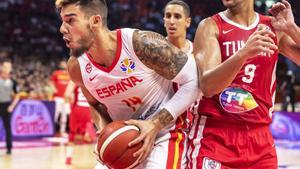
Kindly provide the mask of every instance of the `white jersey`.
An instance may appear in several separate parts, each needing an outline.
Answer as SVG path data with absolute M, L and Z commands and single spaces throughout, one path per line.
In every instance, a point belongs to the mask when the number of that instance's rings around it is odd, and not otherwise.
M 133 29 L 126 28 L 124 29 L 117 30 L 117 50 L 115 59 L 110 67 L 106 68 L 99 65 L 92 60 L 90 56 L 86 53 L 79 57 L 78 59 L 80 66 L 83 83 L 90 93 L 100 102 L 106 105 L 108 109 L 108 112 L 112 120 L 145 119 L 151 117 L 161 109 L 161 108 L 174 94 L 171 81 L 164 78 L 144 65 L 135 54 L 132 42 Z

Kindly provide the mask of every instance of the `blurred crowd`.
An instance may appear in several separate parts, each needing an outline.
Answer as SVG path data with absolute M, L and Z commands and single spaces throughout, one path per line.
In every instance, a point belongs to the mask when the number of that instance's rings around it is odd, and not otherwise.
M 2 23 L 0 30 L 0 60 L 4 58 L 9 58 L 14 62 L 13 77 L 18 83 L 21 95 L 28 98 L 34 98 L 51 100 L 51 95 L 53 92 L 49 84 L 49 80 L 52 73 L 57 67 L 59 61 L 68 57 L 68 51 L 59 33 L 60 20 L 54 5 L 54 0 L 6 0 L 0 2 L 0 23 Z M 110 29 L 114 29 L 122 27 L 132 27 L 141 29 L 150 30 L 166 35 L 163 23 L 163 8 L 169 0 L 107 0 L 109 8 L 108 24 Z M 198 24 L 201 20 L 224 9 L 220 0 L 216 1 L 206 0 L 185 0 L 191 7 L 192 24 L 188 31 L 187 37 L 192 41 Z M 267 14 L 268 1 L 262 0 L 256 0 L 255 5 L 256 11 L 263 14 Z M 294 9 L 296 22 L 300 25 L 300 2 L 296 0 L 290 0 Z

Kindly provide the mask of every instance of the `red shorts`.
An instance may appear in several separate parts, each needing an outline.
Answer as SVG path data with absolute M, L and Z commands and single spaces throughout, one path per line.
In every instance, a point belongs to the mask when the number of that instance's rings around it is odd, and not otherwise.
M 83 135 L 85 134 L 87 127 L 88 124 L 91 123 L 91 117 L 90 112 L 88 107 L 85 107 L 76 106 L 72 107 L 71 113 L 69 117 L 69 123 L 70 129 L 69 140 L 72 141 L 74 140 L 74 136 L 78 134 Z
M 222 121 L 217 121 L 207 117 L 196 115 L 194 119 L 194 123 L 190 133 L 190 143 L 188 153 L 188 169 L 276 169 L 278 168 L 276 151 L 273 139 L 268 125 L 262 126 L 245 126 L 245 124 L 229 124 Z

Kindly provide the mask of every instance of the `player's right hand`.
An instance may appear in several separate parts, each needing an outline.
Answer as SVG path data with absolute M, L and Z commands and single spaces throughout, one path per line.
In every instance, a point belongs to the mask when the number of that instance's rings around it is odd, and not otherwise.
M 264 54 L 265 52 L 267 56 L 270 55 L 274 54 L 274 51 L 276 51 L 278 47 L 277 46 L 272 38 L 276 36 L 266 25 L 260 24 L 255 32 L 250 36 L 245 45 L 240 51 L 246 58 L 250 58 L 255 57 L 259 54 L 263 52 Z

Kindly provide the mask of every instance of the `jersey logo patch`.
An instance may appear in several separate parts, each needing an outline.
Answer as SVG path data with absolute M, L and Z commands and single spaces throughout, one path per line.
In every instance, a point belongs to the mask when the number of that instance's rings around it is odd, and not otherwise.
M 206 169 L 221 169 L 221 165 L 220 162 L 218 162 L 214 160 L 210 159 L 206 157 L 204 157 L 203 162 L 203 167 L 201 168 Z
M 122 62 L 121 60 L 121 65 L 120 67 L 122 71 L 123 72 L 128 74 L 132 73 L 135 69 L 135 62 L 134 62 L 130 59 L 129 58 L 125 58 L 125 60 L 124 58 Z
M 234 30 L 235 29 L 230 29 L 228 30 L 223 30 L 222 33 L 225 34 L 226 34 Z
M 87 73 L 91 73 L 92 69 L 91 63 L 87 63 L 85 68 Z
M 97 75 L 92 76 L 94 77 L 89 77 L 89 81 L 93 81 L 97 76 Z
M 237 87 L 228 87 L 230 88 L 226 88 L 219 96 L 219 100 L 221 105 L 224 110 L 230 113 L 241 113 L 249 111 L 257 107 L 258 107 L 258 105 L 251 93 L 247 91 Z

